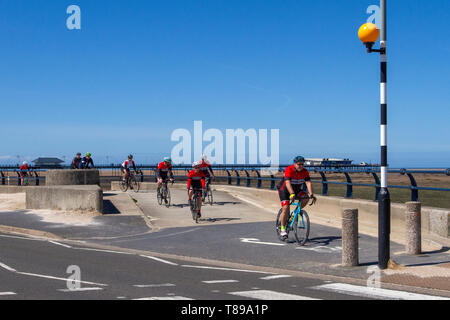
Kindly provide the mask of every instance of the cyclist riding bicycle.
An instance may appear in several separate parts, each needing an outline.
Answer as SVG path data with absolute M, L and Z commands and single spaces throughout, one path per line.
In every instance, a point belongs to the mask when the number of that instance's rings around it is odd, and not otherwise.
M 285 228 L 290 208 L 290 204 L 292 200 L 297 199 L 301 200 L 301 206 L 302 208 L 308 204 L 310 197 L 315 203 L 316 199 L 314 195 L 311 181 L 309 173 L 304 167 L 305 159 L 301 156 L 297 156 L 294 160 L 294 165 L 288 166 L 285 170 L 283 179 L 277 187 L 282 208 L 282 213 L 280 218 L 281 222 L 281 229 L 280 236 L 281 240 L 285 240 L 288 235 Z M 307 193 L 302 190 L 303 183 L 305 184 L 309 193 L 309 198 Z
M 134 172 L 135 172 L 136 174 L 137 170 L 134 160 L 133 162 L 133 155 L 129 154 L 131 155 L 128 155 L 128 159 L 124 161 L 125 162 L 121 165 L 121 169 L 123 174 L 123 181 L 126 182 L 128 177 L 129 177 L 130 171 L 130 167 L 133 167 Z
M 71 169 L 80 169 L 81 167 L 82 162 L 81 153 L 78 152 L 76 155 L 76 156 L 73 160 L 71 165 Z
M 203 195 L 205 188 L 205 176 L 200 167 L 201 162 L 194 162 L 192 166 L 193 170 L 190 171 L 188 175 L 187 187 L 189 204 L 192 205 L 192 197 L 195 192 L 201 191 Z M 197 200 L 198 206 L 198 213 L 199 219 L 201 216 L 201 212 L 202 198 L 198 196 Z
M 216 177 L 215 176 L 210 163 L 207 161 L 207 157 L 206 155 L 202 155 L 202 159 L 200 163 L 200 168 L 202 172 L 203 172 L 205 176 L 206 184 L 205 189 L 208 190 L 208 188 L 211 182 L 211 175 L 213 180 L 215 180 Z M 206 197 L 206 191 L 205 190 L 204 197 Z
M 174 181 L 172 169 L 172 161 L 170 157 L 165 157 L 163 162 L 159 163 L 156 172 L 155 172 L 157 180 L 157 188 L 159 189 L 162 183 L 168 180 L 172 182 Z
M 21 185 L 24 185 L 24 177 L 28 177 L 28 172 L 30 169 L 30 168 L 27 162 L 25 160 L 22 165 L 20 167 L 20 171 Z
M 91 153 L 87 152 L 85 157 L 83 157 L 80 168 L 83 169 L 89 169 L 94 168 L 94 165 Z

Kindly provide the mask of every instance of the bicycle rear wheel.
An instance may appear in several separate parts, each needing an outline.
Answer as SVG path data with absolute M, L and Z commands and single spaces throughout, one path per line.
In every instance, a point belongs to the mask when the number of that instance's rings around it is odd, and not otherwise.
M 119 183 L 120 190 L 123 192 L 126 192 L 128 189 L 128 182 L 123 180 L 122 178 Z
M 308 241 L 308 239 L 310 231 L 310 222 L 309 217 L 306 211 L 302 210 L 301 212 L 296 218 L 293 225 L 293 229 L 296 240 L 299 245 L 302 246 Z

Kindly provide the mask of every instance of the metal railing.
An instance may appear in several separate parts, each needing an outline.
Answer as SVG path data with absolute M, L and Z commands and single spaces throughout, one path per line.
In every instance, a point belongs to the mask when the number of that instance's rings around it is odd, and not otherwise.
M 346 186 L 345 191 L 345 198 L 353 198 L 353 187 L 370 187 L 374 188 L 374 200 L 377 200 L 380 190 L 380 182 L 379 175 L 380 169 L 378 166 L 356 165 L 334 165 L 329 167 L 323 166 L 309 166 L 305 167 L 312 173 L 320 174 L 321 180 L 312 179 L 310 182 L 323 185 L 321 195 L 328 196 L 329 185 L 341 185 Z M 226 172 L 226 175 L 216 175 L 217 178 L 223 180 L 229 185 L 241 186 L 243 179 L 246 187 L 252 187 L 252 182 L 256 182 L 256 188 L 263 188 L 263 182 L 269 182 L 270 186 L 266 186 L 272 190 L 276 189 L 276 185 L 281 179 L 280 175 L 288 165 L 282 165 L 275 169 L 271 168 L 270 165 L 214 165 L 212 170 Z M 419 190 L 438 191 L 450 192 L 450 188 L 428 187 L 418 186 L 414 175 L 421 174 L 428 174 L 445 176 L 449 177 L 449 186 L 450 184 L 450 169 L 404 169 L 389 169 L 387 173 L 404 175 L 409 178 L 410 185 L 389 185 L 388 188 L 405 189 L 410 190 L 411 197 L 411 201 L 419 201 Z M 8 166 L 10 167 L 0 167 L 1 180 L 1 184 L 4 185 L 9 181 L 17 179 L 16 186 L 21 184 L 18 167 Z M 145 179 L 156 180 L 155 172 L 158 165 L 137 165 L 139 178 L 143 183 Z M 112 178 L 120 176 L 121 172 L 121 166 L 112 164 L 110 165 L 98 165 L 95 169 L 104 170 L 111 170 L 111 175 L 101 175 L 102 178 Z M 187 165 L 174 165 L 173 168 L 176 178 L 187 179 L 187 174 L 191 170 L 191 166 Z M 369 175 L 373 178 L 374 184 L 353 182 L 351 174 L 359 174 L 363 173 Z M 33 168 L 32 170 L 34 177 L 28 179 L 35 181 L 35 185 L 39 185 L 39 181 L 46 178 L 38 174 L 44 172 L 48 169 L 42 168 Z M 327 174 L 342 174 L 346 182 L 328 180 Z M 6 176 L 4 172 L 16 171 L 17 177 Z M 153 171 L 153 174 L 144 174 L 144 171 Z M 60 167 L 60 169 L 69 169 L 69 167 Z

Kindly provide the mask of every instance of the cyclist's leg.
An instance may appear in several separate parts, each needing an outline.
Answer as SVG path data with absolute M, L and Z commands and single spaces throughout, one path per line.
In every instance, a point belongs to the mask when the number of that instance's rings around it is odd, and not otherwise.
M 287 188 L 286 187 L 280 190 L 279 191 L 279 196 L 281 203 L 282 208 L 282 212 L 280 217 L 281 229 L 281 235 L 284 236 L 286 235 L 285 226 L 286 228 L 287 221 L 289 214 L 290 207 L 289 192 L 287 192 Z

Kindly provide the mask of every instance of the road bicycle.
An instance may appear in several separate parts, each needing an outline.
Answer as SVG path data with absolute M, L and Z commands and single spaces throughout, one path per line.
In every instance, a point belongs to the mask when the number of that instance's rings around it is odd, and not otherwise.
M 202 199 L 203 189 L 194 189 L 193 197 L 189 204 L 190 206 L 191 213 L 194 221 L 197 223 L 199 222 L 200 216 L 198 213 L 199 208 L 198 207 L 198 199 Z
M 167 208 L 169 208 L 171 204 L 171 196 L 170 191 L 168 185 L 168 180 L 164 180 L 161 185 L 157 188 L 157 200 L 159 205 L 163 205 L 163 201 Z M 172 184 L 175 182 L 171 181 Z
M 211 177 L 208 184 L 207 182 L 207 188 L 205 192 L 203 193 L 202 197 L 202 201 L 203 203 L 207 203 L 211 205 L 212 207 L 213 203 L 213 195 L 211 187 L 210 188 L 211 182 Z
M 31 172 L 27 171 L 29 172 L 22 172 L 20 173 L 21 185 L 24 186 L 28 186 L 30 184 Z
M 286 227 L 286 231 L 288 235 L 287 241 L 292 242 L 296 241 L 302 247 L 308 240 L 309 235 L 310 231 L 310 222 L 309 217 L 307 212 L 301 208 L 301 200 L 306 199 L 310 199 L 310 196 L 303 196 L 298 198 L 291 200 L 290 205 L 294 205 L 296 207 L 292 212 L 291 210 L 288 218 Z M 276 231 L 279 238 L 280 238 L 281 226 L 281 217 L 282 209 L 280 209 L 277 216 L 276 223 Z M 316 201 L 315 197 L 313 197 L 310 206 L 314 204 Z
M 136 177 L 135 174 L 130 171 L 127 176 L 126 180 L 124 182 L 123 178 L 119 183 L 120 188 L 122 192 L 126 192 L 129 188 L 130 189 L 137 193 L 138 192 L 139 192 L 140 187 L 140 183 Z

